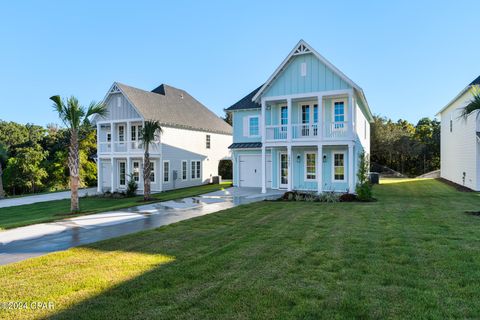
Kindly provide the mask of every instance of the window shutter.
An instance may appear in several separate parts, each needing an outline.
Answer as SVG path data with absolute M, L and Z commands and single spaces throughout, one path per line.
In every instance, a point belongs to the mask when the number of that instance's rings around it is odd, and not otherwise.
M 249 135 L 249 120 L 248 116 L 244 116 L 246 117 L 243 117 L 243 135 L 244 137 L 248 137 Z

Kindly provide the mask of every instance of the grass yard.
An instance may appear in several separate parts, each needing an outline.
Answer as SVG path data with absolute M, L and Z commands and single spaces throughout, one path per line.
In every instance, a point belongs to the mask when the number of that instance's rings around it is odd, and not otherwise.
M 0 311 L 0 319 L 14 319 L 48 317 L 55 319 L 232 319 L 351 318 L 396 319 L 417 318 L 435 319 L 456 318 L 480 318 L 480 217 L 465 214 L 466 209 L 480 211 L 480 198 L 478 193 L 461 193 L 437 180 L 394 180 L 375 187 L 375 195 L 380 201 L 373 203 L 321 203 L 265 202 L 250 204 L 156 229 L 44 256 L 0 268 L 0 301 L 54 301 L 55 310 Z
M 39 223 L 54 221 L 75 216 L 103 212 L 108 211 L 145 204 L 142 196 L 118 199 L 95 197 L 80 198 L 80 204 L 81 212 L 77 214 L 73 215 L 69 212 L 70 208 L 70 199 L 57 200 L 32 204 L 10 207 L 0 208 L 0 230 L 7 229 Z M 212 192 L 230 186 L 232 183 L 225 183 L 214 185 L 214 184 L 178 189 L 152 195 L 153 200 L 150 202 L 155 202 L 164 201 L 186 197 L 195 196 L 205 193 Z

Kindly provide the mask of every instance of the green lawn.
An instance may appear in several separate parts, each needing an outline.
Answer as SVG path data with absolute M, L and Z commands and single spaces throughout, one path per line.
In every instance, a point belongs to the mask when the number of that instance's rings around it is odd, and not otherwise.
M 0 208 L 0 230 L 7 229 L 39 223 L 54 221 L 74 216 L 103 212 L 145 204 L 142 196 L 139 196 L 130 198 L 116 199 L 97 197 L 88 197 L 80 199 L 81 213 L 73 215 L 69 213 L 70 207 L 70 199 L 58 200 L 4 208 Z M 230 186 L 232 183 L 225 183 L 218 185 L 212 184 L 174 190 L 151 195 L 153 199 L 151 202 L 165 201 L 180 198 L 193 196 L 218 190 Z
M 37 258 L 0 268 L 0 301 L 54 301 L 55 311 L 11 311 L 0 314 L 0 318 L 17 319 L 50 316 L 55 319 L 147 319 L 152 318 L 213 319 L 255 319 L 384 318 L 411 319 L 480 318 L 480 217 L 465 214 L 465 210 L 480 210 L 480 198 L 478 193 L 461 193 L 437 180 L 393 180 L 375 187 L 376 203 L 308 203 L 264 202 L 245 205 L 168 226 Z

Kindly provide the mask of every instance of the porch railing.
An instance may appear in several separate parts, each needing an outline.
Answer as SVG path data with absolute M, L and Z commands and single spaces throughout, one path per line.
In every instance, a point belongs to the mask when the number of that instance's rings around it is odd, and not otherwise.
M 98 143 L 98 152 L 101 153 L 142 153 L 144 152 L 143 145 L 140 141 L 120 141 L 108 142 L 102 141 Z M 159 153 L 160 151 L 159 143 L 151 143 L 149 149 L 150 153 Z
M 313 139 L 313 140 L 318 139 L 318 140 L 327 139 L 333 140 L 338 139 L 345 139 L 349 138 L 352 131 L 351 124 L 348 122 L 328 122 L 323 124 L 319 123 L 300 124 L 284 125 L 265 125 L 266 133 L 266 141 L 283 141 L 287 140 L 288 134 L 288 130 L 291 130 L 291 136 L 292 140 Z

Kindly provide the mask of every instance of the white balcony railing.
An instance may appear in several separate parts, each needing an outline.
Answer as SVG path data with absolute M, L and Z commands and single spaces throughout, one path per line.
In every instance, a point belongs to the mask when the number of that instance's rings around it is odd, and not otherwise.
M 298 124 L 286 125 L 265 125 L 266 133 L 266 141 L 285 141 L 288 137 L 288 131 L 291 130 L 291 136 L 292 140 L 300 140 L 304 139 L 318 140 L 327 139 L 331 140 L 340 139 L 345 139 L 350 138 L 353 129 L 349 122 L 331 122 L 327 123 Z
M 305 139 L 317 137 L 319 133 L 318 130 L 318 125 L 319 124 L 316 123 L 312 124 L 292 124 L 292 139 Z
M 103 141 L 98 143 L 98 152 L 101 153 L 144 153 L 143 145 L 141 141 L 121 141 L 107 142 Z M 149 153 L 159 153 L 160 151 L 159 142 L 150 144 Z
M 266 140 L 272 141 L 271 140 L 277 141 L 286 140 L 287 138 L 287 134 L 288 126 L 286 125 L 270 125 L 265 127 L 266 131 Z

